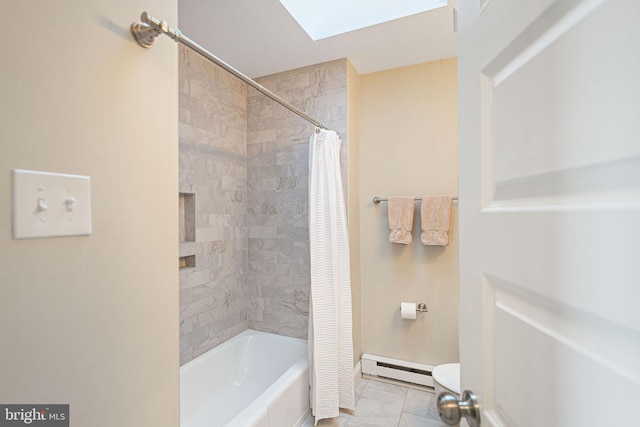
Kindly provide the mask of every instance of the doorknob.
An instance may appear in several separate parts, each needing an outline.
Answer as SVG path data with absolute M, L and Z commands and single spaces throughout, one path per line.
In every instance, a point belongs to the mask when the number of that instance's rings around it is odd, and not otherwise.
M 442 421 L 449 426 L 456 426 L 460 421 L 462 417 L 465 417 L 470 427 L 479 427 L 481 422 L 481 417 L 479 407 L 476 396 L 470 390 L 465 390 L 460 401 L 452 393 L 446 392 L 440 393 L 437 398 L 437 405 L 438 413 Z

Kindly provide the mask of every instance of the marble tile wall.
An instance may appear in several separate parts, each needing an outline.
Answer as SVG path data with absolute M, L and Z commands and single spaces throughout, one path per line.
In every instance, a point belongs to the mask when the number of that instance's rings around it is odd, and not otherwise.
M 247 282 L 248 251 L 247 246 L 247 206 L 246 85 L 223 70 L 181 45 L 179 55 L 180 96 L 179 139 L 179 192 L 195 194 L 195 240 L 180 242 L 180 256 L 196 255 L 196 266 L 180 269 L 180 337 L 181 365 L 248 328 L 250 321 L 248 314 L 249 304 L 257 294 L 255 286 Z M 180 226 L 187 226 L 191 221 L 185 221 Z
M 310 276 L 308 225 L 308 141 L 315 127 L 253 89 L 248 87 L 247 98 L 248 254 L 248 286 L 256 291 L 256 295 L 251 297 L 250 328 L 301 338 L 307 338 L 309 305 Z M 339 60 L 258 78 L 258 82 L 340 134 L 343 142 L 343 177 L 346 177 L 347 84 L 347 60 Z
M 180 323 L 181 365 L 248 328 L 303 338 L 307 337 L 310 284 L 308 230 L 308 140 L 315 127 L 181 45 L 180 50 L 180 166 L 179 193 L 195 194 L 195 241 L 181 241 L 180 256 L 196 255 L 196 266 L 180 269 Z M 342 154 L 346 160 L 347 98 L 347 61 L 339 60 L 259 78 L 259 82 L 341 135 L 344 147 Z M 186 235 L 182 227 L 194 221 L 182 221 L 181 225 L 182 236 Z

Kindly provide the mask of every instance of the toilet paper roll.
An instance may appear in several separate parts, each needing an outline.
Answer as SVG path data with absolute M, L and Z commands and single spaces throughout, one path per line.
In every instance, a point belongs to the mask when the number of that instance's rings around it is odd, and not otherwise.
M 401 302 L 401 318 L 403 319 L 407 319 L 414 320 L 417 318 L 416 305 L 415 303 L 403 302 Z

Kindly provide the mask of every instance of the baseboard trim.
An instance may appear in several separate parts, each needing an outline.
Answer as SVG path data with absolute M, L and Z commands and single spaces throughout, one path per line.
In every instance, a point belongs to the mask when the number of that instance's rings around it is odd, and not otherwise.
M 358 362 L 354 368 L 354 389 L 357 388 L 362 378 L 362 368 L 361 361 L 358 361 Z

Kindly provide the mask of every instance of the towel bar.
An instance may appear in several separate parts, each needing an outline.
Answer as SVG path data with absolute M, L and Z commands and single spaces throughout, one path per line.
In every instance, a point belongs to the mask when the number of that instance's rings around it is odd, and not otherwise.
M 376 195 L 373 199 L 373 203 L 375 204 L 379 204 L 381 202 L 386 202 L 389 200 L 385 198 L 381 198 L 377 196 Z M 458 201 L 458 197 L 453 197 L 452 200 L 454 201 Z M 415 200 L 416 202 L 421 201 L 421 198 L 415 198 Z

